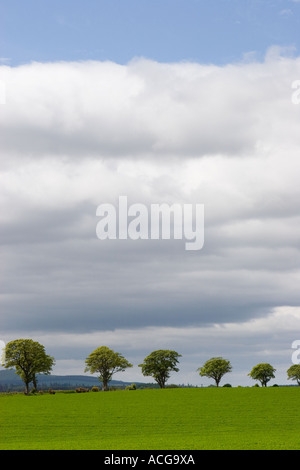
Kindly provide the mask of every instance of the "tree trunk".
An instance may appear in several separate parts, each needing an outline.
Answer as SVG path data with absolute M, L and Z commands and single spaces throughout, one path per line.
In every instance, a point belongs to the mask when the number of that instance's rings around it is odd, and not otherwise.
M 32 382 L 33 380 L 33 386 L 36 391 L 37 389 L 37 381 L 36 376 L 34 376 Z
M 108 391 L 108 384 L 106 380 L 103 380 L 102 390 L 104 391 Z

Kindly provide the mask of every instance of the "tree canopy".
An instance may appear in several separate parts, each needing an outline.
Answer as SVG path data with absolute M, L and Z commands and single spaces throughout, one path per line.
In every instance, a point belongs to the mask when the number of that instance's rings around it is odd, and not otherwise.
M 166 381 L 169 379 L 171 371 L 177 372 L 180 370 L 176 367 L 178 363 L 178 358 L 182 356 L 175 351 L 171 350 L 156 350 L 149 355 L 145 358 L 143 363 L 138 366 L 142 368 L 141 369 L 144 376 L 152 376 L 161 388 L 165 388 Z
M 252 371 L 248 374 L 252 379 L 257 380 L 261 383 L 262 386 L 266 387 L 268 382 L 272 379 L 270 378 L 275 378 L 274 374 L 276 370 L 268 363 L 260 363 L 253 367 Z
M 300 364 L 293 364 L 287 371 L 288 379 L 296 380 L 299 386 L 300 386 Z
M 40 373 L 48 375 L 50 372 L 55 362 L 53 357 L 46 354 L 44 346 L 39 343 L 34 341 L 31 339 L 17 339 L 19 340 L 14 340 L 8 343 L 5 348 L 3 361 L 2 365 L 6 368 L 15 368 L 17 373 L 21 378 L 25 384 L 25 393 L 28 394 L 30 381 L 32 382 L 35 389 L 37 388 L 37 380 L 36 375 Z
M 108 383 L 111 379 L 114 373 L 118 372 L 123 371 L 127 368 L 132 366 L 121 354 L 112 350 L 106 346 L 101 346 L 93 351 L 88 357 L 85 362 L 86 364 L 85 372 L 98 373 L 99 375 L 99 380 L 102 381 L 102 389 L 107 392 L 108 389 Z
M 225 374 L 231 372 L 232 368 L 232 367 L 229 361 L 220 357 L 216 357 L 209 359 L 203 366 L 197 369 L 197 371 L 199 371 L 200 376 L 205 376 L 214 379 L 217 387 L 218 387 L 221 379 Z

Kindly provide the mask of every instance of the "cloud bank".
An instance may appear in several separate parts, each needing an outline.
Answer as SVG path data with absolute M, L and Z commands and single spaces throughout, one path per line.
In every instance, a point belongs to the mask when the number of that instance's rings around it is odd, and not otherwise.
M 215 333 L 215 325 L 239 325 L 262 321 L 279 307 L 299 307 L 299 187 L 300 107 L 292 102 L 292 83 L 300 77 L 300 58 L 282 57 L 272 48 L 262 63 L 238 63 L 221 67 L 191 63 L 164 64 L 138 58 L 125 66 L 109 62 L 34 63 L 17 67 L 0 66 L 0 80 L 5 83 L 5 102 L 0 109 L 1 142 L 0 177 L 1 268 L 0 321 L 3 340 L 22 335 L 75 335 L 79 343 L 82 336 L 111 331 L 138 331 L 142 338 L 161 337 L 161 343 L 168 342 L 167 327 L 183 333 L 193 328 L 202 335 Z M 98 240 L 96 236 L 96 207 L 102 203 L 117 203 L 119 195 L 126 195 L 130 203 L 196 203 L 205 205 L 205 246 L 200 252 L 186 252 L 181 240 Z M 219 331 L 231 346 L 235 330 L 226 328 Z M 291 330 L 299 328 L 299 318 L 295 315 Z M 72 358 L 61 351 L 60 360 Z M 248 336 L 254 345 L 255 335 Z
M 1 115 L 2 147 L 8 155 L 29 154 L 38 158 L 49 155 L 67 155 L 74 157 L 148 157 L 160 159 L 167 155 L 185 158 L 219 154 L 240 156 L 252 154 L 260 143 L 273 146 L 291 138 L 300 143 L 295 110 L 293 119 L 290 105 L 291 81 L 298 77 L 299 59 L 285 59 L 275 54 L 276 50 L 271 49 L 264 63 L 234 64 L 223 67 L 211 66 L 189 63 L 162 64 L 147 60 L 135 60 L 124 66 L 109 62 L 55 63 L 34 63 L 14 68 L 1 66 L 1 76 L 6 85 L 7 106 Z M 284 127 L 284 115 L 287 119 Z

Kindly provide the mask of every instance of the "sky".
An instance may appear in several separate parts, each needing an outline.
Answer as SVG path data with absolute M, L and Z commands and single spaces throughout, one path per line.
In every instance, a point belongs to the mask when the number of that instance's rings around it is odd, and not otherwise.
M 138 365 L 155 349 L 175 349 L 180 355 L 179 372 L 171 374 L 169 382 L 208 386 L 212 380 L 198 375 L 197 369 L 212 357 L 220 356 L 231 361 L 232 371 L 221 383 L 246 386 L 255 385 L 248 374 L 257 363 L 268 362 L 277 370 L 273 383 L 288 384 L 286 371 L 292 364 L 293 346 L 300 338 L 299 200 L 300 88 L 300 1 L 285 0 L 210 0 L 135 0 L 89 1 L 0 0 L 0 346 L 20 337 L 38 340 L 56 360 L 53 375 L 84 374 L 85 359 L 95 348 L 105 345 L 124 355 L 135 366 L 113 378 L 135 382 L 153 381 L 143 376 Z M 154 204 L 204 206 L 204 246 L 198 250 L 186 251 L 184 239 L 99 239 L 97 235 L 97 208 L 106 203 L 118 209 L 119 197 L 126 196 L 130 207 L 136 203 L 148 209 Z

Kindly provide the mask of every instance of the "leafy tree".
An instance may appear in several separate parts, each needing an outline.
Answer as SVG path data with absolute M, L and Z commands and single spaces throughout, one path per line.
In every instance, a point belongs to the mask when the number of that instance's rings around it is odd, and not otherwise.
M 261 383 L 261 386 L 266 387 L 271 378 L 275 378 L 274 374 L 276 370 L 268 363 L 260 363 L 253 367 L 252 371 L 248 374 L 252 379 L 257 380 Z
M 205 376 L 214 379 L 217 387 L 218 387 L 221 379 L 225 374 L 231 372 L 232 368 L 232 367 L 229 361 L 220 357 L 216 357 L 209 359 L 203 366 L 197 369 L 197 371 L 199 371 L 200 376 Z
M 178 362 L 178 358 L 182 356 L 175 351 L 171 350 L 156 350 L 149 355 L 145 358 L 143 363 L 138 366 L 142 368 L 142 372 L 144 376 L 152 376 L 161 388 L 165 388 L 166 381 L 167 381 L 172 371 L 178 372 L 179 370 L 176 366 Z
M 299 386 L 300 386 L 300 364 L 293 364 L 287 371 L 288 379 L 296 380 Z
M 2 365 L 6 368 L 15 368 L 17 373 L 21 378 L 25 384 L 25 393 L 28 394 L 30 381 L 36 390 L 37 384 L 36 374 L 42 373 L 48 375 L 50 372 L 55 362 L 53 357 L 50 356 L 45 353 L 45 349 L 43 345 L 30 339 L 17 339 L 6 344 L 3 361 Z
M 123 371 L 127 368 L 133 366 L 119 353 L 115 352 L 109 348 L 105 346 L 101 346 L 93 351 L 88 357 L 85 362 L 87 365 L 84 372 L 90 371 L 93 375 L 93 373 L 99 373 L 99 380 L 102 381 L 102 389 L 107 392 L 108 388 L 108 383 L 111 379 L 114 373 L 118 372 Z

